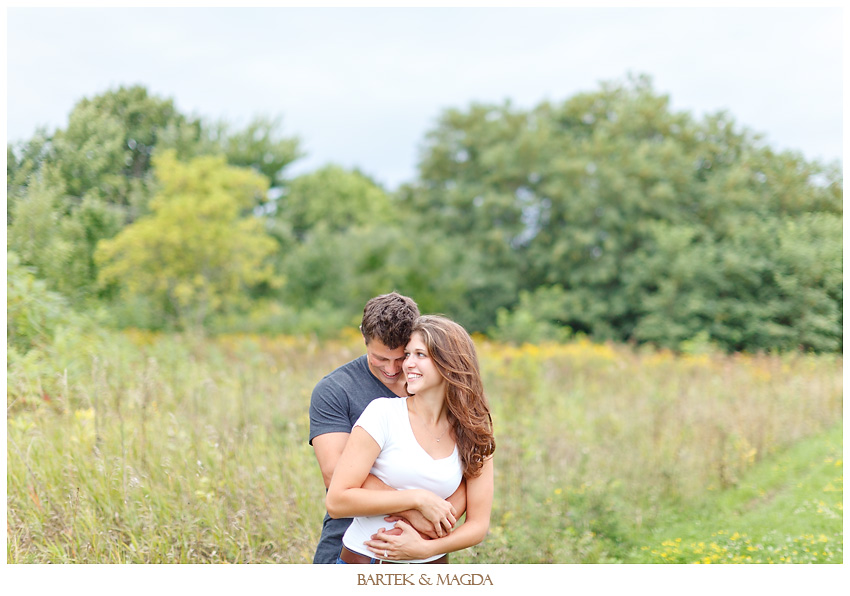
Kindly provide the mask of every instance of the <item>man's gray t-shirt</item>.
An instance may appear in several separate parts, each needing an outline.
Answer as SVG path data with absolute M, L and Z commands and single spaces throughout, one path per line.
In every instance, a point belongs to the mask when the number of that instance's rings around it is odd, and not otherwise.
M 318 435 L 335 432 L 350 433 L 355 423 L 369 403 L 378 397 L 397 397 L 370 372 L 368 365 L 367 356 L 364 355 L 338 368 L 326 376 L 317 384 L 312 393 L 310 407 L 310 427 L 309 444 Z M 322 534 L 314 556 L 313 563 L 335 564 L 342 548 L 342 537 L 351 522 L 351 518 L 332 519 L 326 512 L 323 524 Z

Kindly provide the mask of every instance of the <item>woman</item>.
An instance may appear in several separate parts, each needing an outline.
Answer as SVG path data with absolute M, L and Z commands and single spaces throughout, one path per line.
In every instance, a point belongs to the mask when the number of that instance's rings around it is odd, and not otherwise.
M 463 327 L 444 317 L 431 315 L 418 318 L 405 351 L 404 364 L 410 398 L 376 398 L 365 410 L 353 429 L 335 470 L 327 495 L 327 509 L 331 517 L 355 517 L 343 539 L 343 548 L 337 563 L 383 562 L 446 563 L 447 554 L 482 542 L 488 530 L 494 489 L 492 456 L 495 446 L 489 409 L 484 393 L 474 344 Z M 428 540 L 403 520 L 394 523 L 396 530 L 385 531 L 384 516 L 416 508 L 434 525 L 437 538 Z M 457 513 L 446 499 L 457 489 L 463 477 L 466 481 L 466 521 L 454 530 Z M 397 490 L 391 491 L 360 489 L 369 472 Z

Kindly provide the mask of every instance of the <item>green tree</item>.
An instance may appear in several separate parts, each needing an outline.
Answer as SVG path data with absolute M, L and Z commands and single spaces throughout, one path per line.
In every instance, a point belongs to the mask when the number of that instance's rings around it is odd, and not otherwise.
M 322 230 L 334 234 L 362 225 L 373 224 L 391 226 L 399 222 L 397 207 L 383 189 L 368 177 L 357 170 L 350 171 L 332 164 L 292 179 L 285 194 L 276 201 L 275 217 L 284 235 L 302 242 L 315 230 Z
M 268 258 L 276 251 L 276 242 L 266 234 L 262 220 L 252 215 L 244 215 L 245 210 L 258 203 L 268 188 L 268 180 L 249 169 L 227 166 L 224 156 L 200 156 L 185 164 L 177 161 L 175 152 L 169 151 L 153 157 L 160 189 L 150 203 L 151 213 L 128 226 L 113 238 L 101 241 L 94 256 L 100 267 L 100 282 L 119 286 L 122 298 L 147 298 L 159 314 L 183 327 L 201 328 L 211 315 L 246 306 L 246 289 L 261 283 L 277 284 Z
M 798 218 L 748 217 L 732 224 L 723 237 L 708 237 L 696 227 L 676 227 L 660 224 L 654 229 L 654 245 L 635 260 L 634 269 L 643 272 L 644 288 L 633 294 L 645 311 L 634 331 L 636 339 L 674 348 L 697 337 L 732 350 L 756 351 L 769 349 L 790 350 L 841 351 L 842 265 L 836 256 L 841 250 L 841 217 L 833 214 L 804 214 Z
M 447 110 L 426 139 L 417 183 L 401 190 L 402 209 L 421 218 L 417 226 L 442 229 L 449 238 L 463 238 L 467 251 L 476 253 L 484 266 L 475 283 L 488 291 L 478 300 L 471 282 L 467 297 L 477 305 L 483 328 L 492 328 L 500 311 L 505 326 L 507 313 L 518 307 L 526 318 L 536 310 L 532 297 L 538 288 L 562 288 L 557 304 L 558 316 L 552 320 L 549 307 L 539 311 L 548 320 L 602 339 L 680 342 L 703 330 L 728 349 L 764 349 L 790 345 L 788 338 L 801 336 L 780 308 L 757 314 L 766 293 L 777 292 L 788 274 L 794 276 L 796 291 L 804 295 L 807 288 L 832 301 L 831 307 L 818 306 L 818 317 L 805 319 L 810 328 L 827 334 L 798 344 L 816 349 L 833 346 L 840 335 L 841 306 L 830 275 L 819 278 L 804 275 L 793 251 L 773 252 L 752 222 L 767 221 L 777 230 L 810 229 L 813 224 L 795 224 L 814 213 L 841 217 L 843 189 L 839 168 L 806 161 L 793 152 L 775 153 L 755 134 L 737 126 L 729 114 L 713 114 L 697 122 L 688 113 L 671 111 L 668 97 L 655 93 L 647 77 L 635 77 L 623 84 L 604 84 L 600 90 L 576 95 L 560 104 L 543 103 L 531 110 L 474 104 L 467 111 Z M 717 253 L 714 265 L 705 264 L 706 275 L 688 284 L 672 284 L 674 256 L 667 249 L 673 242 Z M 765 273 L 740 286 L 732 252 L 758 255 Z M 678 320 L 665 315 L 671 299 L 680 305 L 708 301 L 703 314 Z M 841 261 L 835 227 L 817 224 L 830 237 L 819 245 L 819 255 L 833 262 Z M 730 311 L 754 314 L 733 317 L 742 335 L 721 332 L 717 317 Z M 657 264 L 650 277 L 645 267 L 647 255 L 661 255 Z M 718 299 L 731 302 L 725 311 L 718 310 Z M 525 304 L 517 303 L 522 290 L 528 292 Z
M 17 147 L 7 146 L 7 192 L 10 198 L 7 208 L 9 247 L 19 253 L 24 264 L 35 266 L 39 276 L 47 281 L 49 287 L 64 294 L 76 305 L 90 300 L 97 273 L 93 253 L 99 240 L 114 236 L 121 228 L 145 213 L 154 185 L 150 162 L 155 146 L 172 146 L 185 153 L 197 142 L 200 130 L 198 121 L 190 121 L 176 111 L 172 101 L 150 96 L 142 86 L 117 89 L 77 103 L 70 115 L 67 127 L 52 134 L 40 131 L 29 141 Z
M 500 279 L 498 275 L 482 277 L 480 273 L 486 269 L 478 254 L 468 252 L 461 238 L 448 238 L 441 230 L 415 226 L 415 213 L 401 211 L 398 199 L 388 194 L 362 173 L 331 165 L 293 179 L 286 194 L 278 200 L 274 218 L 275 233 L 284 248 L 280 253 L 279 270 L 288 283 L 279 296 L 282 302 L 304 312 L 322 313 L 321 317 L 302 317 L 302 320 L 336 320 L 329 313 L 351 313 L 352 318 L 360 314 L 357 307 L 375 295 L 395 290 L 415 297 L 423 312 L 445 312 L 471 327 L 480 326 L 478 303 L 469 299 L 477 290 L 481 301 L 489 298 L 490 280 Z
M 496 325 L 489 330 L 489 335 L 498 340 L 517 344 L 526 343 L 539 343 L 545 341 L 567 342 L 571 335 L 571 330 L 565 323 L 569 318 L 568 302 L 564 290 L 559 286 L 540 286 L 532 292 L 525 290 L 520 291 L 519 304 L 512 309 L 500 308 L 497 313 Z
M 25 194 L 28 184 L 35 179 L 35 175 L 44 160 L 49 147 L 49 137 L 45 129 L 38 129 L 30 140 L 15 147 L 7 144 L 7 225 L 13 221 L 13 209 L 18 200 Z
M 50 288 L 66 295 L 74 305 L 81 306 L 95 298 L 97 268 L 93 255 L 97 242 L 114 236 L 124 227 L 146 214 L 157 183 L 152 170 L 152 158 L 158 152 L 173 150 L 179 160 L 185 160 L 201 155 L 224 154 L 231 165 L 250 166 L 267 178 L 270 185 L 283 186 L 283 169 L 299 156 L 298 139 L 282 137 L 277 120 L 256 117 L 244 130 L 234 130 L 223 123 L 211 124 L 182 115 L 171 100 L 150 95 L 142 85 L 115 89 L 77 103 L 71 113 L 66 127 L 49 134 L 41 129 L 26 143 L 7 147 L 7 226 L 10 248 L 20 254 L 23 263 L 35 267 L 38 275 L 47 281 Z M 259 205 L 249 205 L 246 212 Z
M 464 272 L 474 275 L 479 269 L 479 264 L 464 256 L 463 248 L 457 241 L 447 240 L 438 233 L 411 234 L 401 226 L 382 226 L 374 224 L 361 225 L 341 232 L 332 232 L 325 228 L 314 230 L 308 238 L 286 253 L 284 270 L 288 282 L 282 293 L 282 301 L 295 307 L 307 310 L 320 303 L 327 309 L 349 312 L 354 304 L 354 311 L 374 295 L 396 290 L 414 297 L 423 312 L 449 312 L 466 324 L 475 317 L 465 300 L 465 285 L 457 273 Z
M 387 236 L 398 221 L 396 209 L 387 193 L 359 171 L 350 171 L 336 165 L 329 165 L 294 178 L 283 195 L 276 200 L 273 215 L 269 220 L 270 231 L 280 242 L 278 270 L 289 281 L 280 295 L 282 302 L 302 310 L 349 312 L 352 304 L 365 302 L 374 288 L 374 275 L 380 264 L 375 255 L 385 249 Z
M 70 115 L 67 127 L 56 132 L 51 141 L 51 150 L 47 161 L 56 165 L 65 184 L 66 193 L 81 203 L 87 196 L 124 208 L 126 223 L 131 222 L 144 213 L 151 194 L 150 186 L 152 182 L 151 161 L 155 148 L 172 148 L 182 156 L 188 155 L 199 140 L 201 123 L 181 115 L 171 100 L 151 96 L 143 86 L 120 87 L 77 103 Z
M 212 154 L 222 153 L 226 156 L 228 164 L 241 167 L 251 167 L 268 179 L 270 189 L 282 190 L 286 185 L 285 168 L 303 155 L 298 137 L 284 137 L 281 131 L 281 119 L 259 116 L 254 118 L 242 129 L 234 130 L 232 125 L 224 121 L 204 125 L 204 138 L 197 152 Z

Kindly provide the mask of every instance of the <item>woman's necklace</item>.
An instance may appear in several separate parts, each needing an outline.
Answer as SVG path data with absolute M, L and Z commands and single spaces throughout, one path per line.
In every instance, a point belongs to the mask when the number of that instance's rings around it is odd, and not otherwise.
M 432 436 L 436 441 L 436 442 L 440 442 L 443 437 L 449 429 L 448 425 L 441 435 L 438 437 L 435 435 L 428 429 L 423 420 L 419 420 L 424 429 L 425 428 L 426 432 Z M 418 413 L 414 409 L 414 414 L 416 414 L 416 418 L 419 419 Z
M 425 426 L 423 421 L 423 427 L 425 427 L 427 432 L 433 437 L 435 438 L 436 442 L 440 442 L 441 438 L 445 435 L 448 430 L 448 425 L 447 427 L 439 437 L 436 436 L 431 433 Z

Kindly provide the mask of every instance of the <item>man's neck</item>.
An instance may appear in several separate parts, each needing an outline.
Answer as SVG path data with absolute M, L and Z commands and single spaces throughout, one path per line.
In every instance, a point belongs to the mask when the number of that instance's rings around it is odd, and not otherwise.
M 402 380 L 399 382 L 391 384 L 384 382 L 379 379 L 383 385 L 389 389 L 393 394 L 399 397 L 406 397 L 408 394 L 406 390 L 406 381 Z

